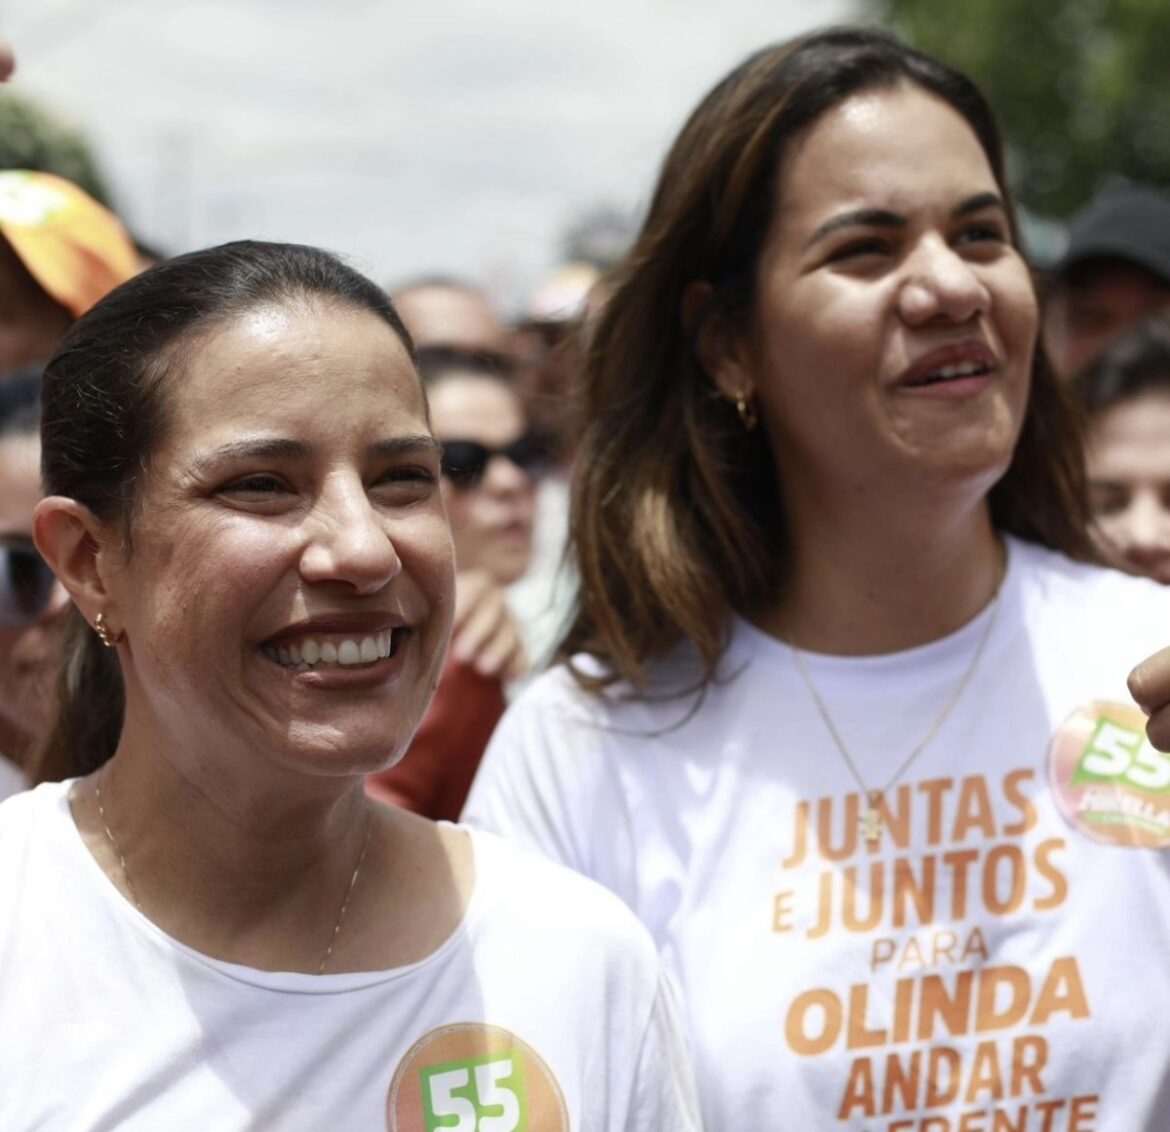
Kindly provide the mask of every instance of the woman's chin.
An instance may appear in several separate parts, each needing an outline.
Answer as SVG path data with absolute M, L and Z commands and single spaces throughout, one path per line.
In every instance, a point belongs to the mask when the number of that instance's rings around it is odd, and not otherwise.
M 384 770 L 400 761 L 410 741 L 410 735 L 396 737 L 388 735 L 384 722 L 380 732 L 350 731 L 343 735 L 329 729 L 320 731 L 303 724 L 288 736 L 275 755 L 279 763 L 316 777 L 345 779 L 360 778 Z

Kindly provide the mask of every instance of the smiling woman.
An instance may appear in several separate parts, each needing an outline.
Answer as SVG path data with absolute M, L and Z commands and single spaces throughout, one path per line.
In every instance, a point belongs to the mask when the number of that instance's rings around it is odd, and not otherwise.
M 36 508 L 35 540 L 76 603 L 53 745 L 94 773 L 17 796 L 0 807 L 0 1040 L 9 1054 L 0 1084 L 0 1126 L 259 1129 L 382 1128 L 412 1132 L 439 1127 L 606 1129 L 695 1126 L 686 1068 L 651 942 L 609 893 L 479 835 L 368 802 L 362 780 L 402 756 L 434 690 L 451 626 L 452 549 L 440 488 L 440 459 L 408 336 L 388 299 L 372 284 L 323 251 L 290 245 L 239 243 L 166 262 L 116 291 L 75 325 L 44 374 L 43 466 L 48 496 Z
M 1169 994 L 1170 875 L 1156 854 L 1170 851 L 1170 762 L 1145 743 L 1144 718 L 1126 694 L 1127 670 L 1166 639 L 1170 592 L 1091 564 L 1079 436 L 1065 396 L 1037 351 L 1037 300 L 1018 244 L 995 121 L 981 94 L 963 75 L 879 32 L 846 27 L 767 48 L 749 58 L 706 95 L 669 151 L 640 237 L 617 274 L 589 346 L 571 528 L 581 594 L 556 667 L 513 703 L 492 740 L 465 813 L 607 884 L 641 915 L 683 988 L 706 1127 L 924 1132 L 1100 1126 L 1154 1132 L 1170 1127 L 1170 1035 L 1160 1009 Z M 1132 1062 L 1083 1058 L 1084 1049 L 1132 1050 L 1135 1029 L 1144 1036 Z M 1160 665 L 1144 686 L 1158 694 Z

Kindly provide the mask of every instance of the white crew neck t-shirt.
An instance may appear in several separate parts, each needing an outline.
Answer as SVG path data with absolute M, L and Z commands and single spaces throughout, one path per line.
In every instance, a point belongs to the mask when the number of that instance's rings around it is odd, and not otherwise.
M 1009 566 L 991 634 L 971 681 L 930 742 L 886 792 L 883 837 L 872 844 L 859 831 L 860 792 L 785 644 L 738 621 L 719 679 L 699 702 L 664 691 L 694 683 L 696 668 L 686 648 L 655 668 L 655 687 L 646 698 L 587 695 L 563 668 L 544 675 L 508 710 L 487 752 L 463 816 L 598 879 L 624 899 L 650 929 L 682 992 L 705 1125 L 710 1130 L 766 1129 L 770 1132 L 1168 1132 L 1170 1128 L 1170 758 L 1150 748 L 1124 683 L 1132 665 L 1170 641 L 1170 590 L 1009 539 Z M 990 608 L 948 638 L 894 655 L 853 658 L 806 654 L 808 669 L 867 787 L 883 787 L 930 728 L 967 670 L 990 616 Z
M 597 886 L 485 834 L 472 834 L 476 875 L 473 895 L 459 928 L 431 955 L 414 965 L 382 972 L 313 975 L 264 972 L 208 958 L 170 938 L 121 896 L 86 848 L 70 814 L 66 783 L 43 786 L 0 805 L 0 1127 L 6 1132 L 157 1132 L 175 1130 L 294 1132 L 429 1132 L 438 1128 L 470 1132 L 609 1132 L 697 1127 L 686 1053 L 651 941 L 625 908 Z

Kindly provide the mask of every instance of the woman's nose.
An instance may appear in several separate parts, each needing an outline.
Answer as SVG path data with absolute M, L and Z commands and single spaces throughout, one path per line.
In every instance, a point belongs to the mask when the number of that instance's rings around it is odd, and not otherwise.
M 346 584 L 360 594 L 375 593 L 391 581 L 401 570 L 401 564 L 392 539 L 386 518 L 371 502 L 361 482 L 334 486 L 322 496 L 306 521 L 306 539 L 301 558 L 301 574 L 308 581 L 316 583 L 333 581 Z
M 906 263 L 907 276 L 902 284 L 899 297 L 903 318 L 911 325 L 920 325 L 939 320 L 957 324 L 965 323 L 990 308 L 990 295 L 975 266 L 941 238 L 930 238 L 916 249 Z

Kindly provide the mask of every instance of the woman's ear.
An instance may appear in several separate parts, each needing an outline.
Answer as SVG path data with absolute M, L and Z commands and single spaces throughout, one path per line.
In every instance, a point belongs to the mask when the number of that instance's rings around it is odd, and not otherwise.
M 33 533 L 35 545 L 82 613 L 92 626 L 98 613 L 103 612 L 120 624 L 109 587 L 109 581 L 115 569 L 124 563 L 122 540 L 104 524 L 85 506 L 68 497 L 50 496 L 38 503 L 33 516 Z
M 684 292 L 681 309 L 682 324 L 701 367 L 724 397 L 730 401 L 751 400 L 755 387 L 742 330 L 733 325 L 726 311 L 716 303 L 714 287 L 706 281 L 693 281 Z

